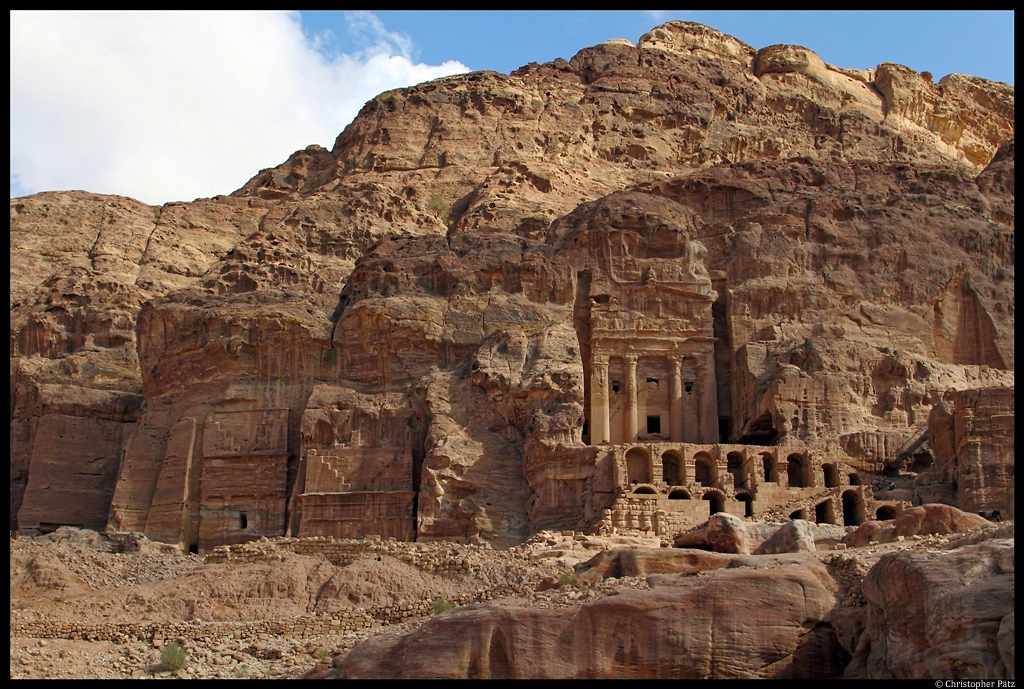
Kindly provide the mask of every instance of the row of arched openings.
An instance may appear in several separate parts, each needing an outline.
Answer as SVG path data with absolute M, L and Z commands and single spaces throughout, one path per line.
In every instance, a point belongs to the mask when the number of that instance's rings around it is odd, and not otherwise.
M 844 525 L 857 526 L 863 523 L 866 519 L 864 499 L 855 490 L 846 490 L 841 497 Z M 815 506 L 815 523 L 835 523 L 835 518 L 832 500 L 826 500 Z M 724 510 L 725 496 L 717 491 L 708 491 L 700 498 L 710 502 L 710 513 L 714 514 Z M 744 503 L 744 516 L 753 517 L 753 497 L 748 493 L 738 493 L 735 499 Z M 896 507 L 885 505 L 877 509 L 875 518 L 879 520 L 895 519 L 897 512 Z M 691 500 L 691 494 L 684 489 L 678 488 L 671 491 L 667 497 L 671 500 Z M 649 486 L 640 486 L 634 494 L 656 494 L 655 490 Z M 800 509 L 790 515 L 790 519 L 807 519 L 806 510 Z
M 721 493 L 717 491 L 709 491 L 704 494 L 701 499 L 710 502 L 710 513 L 714 514 L 724 510 L 725 496 Z M 668 496 L 668 500 L 692 500 L 691 495 L 686 489 L 678 488 L 671 491 Z M 633 493 L 639 495 L 646 494 L 656 494 L 656 492 L 651 486 L 640 486 Z M 743 496 L 737 496 L 738 499 L 746 501 L 748 507 L 746 516 L 752 516 L 752 497 L 744 494 Z
M 848 490 L 841 495 L 844 525 L 855 526 L 862 524 L 866 518 L 863 498 L 856 491 Z M 835 518 L 832 500 L 826 500 L 815 506 L 815 522 L 821 524 L 835 524 Z M 710 502 L 710 514 L 715 514 L 724 510 L 725 496 L 717 491 L 708 491 L 701 498 Z M 744 516 L 753 518 L 753 497 L 747 493 L 738 493 L 736 499 L 744 504 Z M 879 520 L 894 519 L 897 513 L 896 508 L 891 506 L 880 506 L 876 512 L 875 518 Z M 667 497 L 671 500 L 690 500 L 691 496 L 687 490 L 679 488 L 671 491 Z M 801 509 L 790 514 L 790 519 L 807 519 L 806 510 Z M 655 490 L 649 486 L 640 486 L 634 494 L 656 494 Z
M 733 487 L 737 490 L 753 489 L 754 483 L 754 458 L 745 458 L 739 452 L 730 452 L 727 456 L 727 472 L 733 476 Z M 812 464 L 803 454 L 793 453 L 786 458 L 786 470 L 789 487 L 810 487 L 814 485 Z M 633 448 L 626 452 L 627 475 L 631 484 L 649 483 L 652 479 L 648 454 L 642 448 Z M 719 481 L 718 464 L 708 453 L 700 452 L 694 456 L 694 482 L 706 487 L 715 487 Z M 686 479 L 682 457 L 674 451 L 668 451 L 662 454 L 662 474 L 665 482 L 670 485 L 683 485 Z M 779 464 L 771 454 L 763 452 L 760 456 L 763 481 L 769 483 L 779 483 Z M 840 472 L 835 464 L 825 464 L 823 468 L 824 487 L 840 487 Z M 848 476 L 850 485 L 860 485 L 859 475 L 852 473 Z
M 864 522 L 866 518 L 865 504 L 863 498 L 854 490 L 847 490 L 842 495 L 841 499 L 843 515 L 843 523 L 848 526 L 858 526 Z M 832 499 L 821 502 L 815 506 L 815 522 L 821 524 L 832 524 L 836 523 Z M 890 520 L 895 518 L 898 512 L 895 506 L 889 505 L 884 505 L 877 508 L 874 519 L 879 520 Z M 791 519 L 807 519 L 806 510 L 801 509 L 790 514 Z

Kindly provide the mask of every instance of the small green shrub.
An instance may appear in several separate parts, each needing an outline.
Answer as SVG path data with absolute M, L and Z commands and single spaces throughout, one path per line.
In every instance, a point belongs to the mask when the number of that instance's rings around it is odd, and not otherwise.
M 181 644 L 175 643 L 165 645 L 161 648 L 160 655 L 161 665 L 164 670 L 171 671 L 177 671 L 185 668 L 188 662 L 188 654 L 185 648 Z
M 432 611 L 434 615 L 439 614 L 451 609 L 453 606 L 447 601 L 446 597 L 442 596 L 434 599 L 432 603 Z
M 325 647 L 321 647 L 316 649 L 314 653 L 314 657 L 318 660 L 325 658 L 330 654 L 330 650 Z
M 327 363 L 332 365 L 336 362 L 338 353 L 336 348 L 332 347 L 326 352 L 326 359 Z
M 450 206 L 444 200 L 440 194 L 435 194 L 430 199 L 428 203 L 427 208 L 436 215 L 441 218 L 445 218 L 450 212 Z
M 561 587 L 573 584 L 577 579 L 577 574 L 572 571 L 568 571 L 563 574 L 559 579 L 558 586 Z

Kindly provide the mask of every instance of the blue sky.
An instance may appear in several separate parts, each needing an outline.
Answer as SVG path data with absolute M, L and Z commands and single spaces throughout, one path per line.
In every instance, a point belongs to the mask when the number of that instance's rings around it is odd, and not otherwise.
M 472 69 L 491 69 L 507 73 L 531 61 L 544 62 L 560 57 L 568 59 L 580 49 L 617 37 L 635 41 L 654 26 L 675 19 L 704 23 L 748 43 L 755 49 L 778 43 L 798 44 L 816 51 L 826 62 L 849 68 L 875 67 L 882 62 L 897 62 L 921 71 L 932 71 L 936 79 L 955 71 L 1013 83 L 1013 12 L 913 11 L 645 11 L 378 11 L 374 13 L 389 29 L 409 36 L 415 47 L 414 57 L 430 64 L 456 59 Z M 344 51 L 354 44 L 345 32 L 343 16 L 335 12 L 301 12 L 305 29 L 312 33 L 332 32 L 334 39 L 326 42 L 333 49 Z
M 171 13 L 11 12 L 11 197 L 54 189 L 77 189 L 130 196 L 153 204 L 232 192 L 261 169 L 281 163 L 290 153 L 313 142 L 328 147 L 365 101 L 382 91 L 468 70 L 491 69 L 507 73 L 531 61 L 545 62 L 616 37 L 636 42 L 643 33 L 672 18 L 701 22 L 739 38 L 756 49 L 776 43 L 802 44 L 837 66 L 867 69 L 885 60 L 932 72 L 936 80 L 955 71 L 1013 83 L 1013 12 L 835 12 L 651 11 L 596 12 L 448 11 L 312 12 L 177 12 Z

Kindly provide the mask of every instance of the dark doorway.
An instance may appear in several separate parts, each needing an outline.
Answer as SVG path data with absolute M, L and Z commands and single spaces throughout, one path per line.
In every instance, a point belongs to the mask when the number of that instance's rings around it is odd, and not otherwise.
M 895 508 L 891 506 L 880 506 L 876 512 L 876 520 L 882 521 L 895 519 L 897 512 Z
M 710 514 L 715 514 L 723 511 L 724 507 L 724 496 L 716 492 L 705 493 L 702 499 L 710 502 Z
M 697 482 L 704 486 L 712 486 L 717 479 L 717 466 L 713 459 L 706 453 L 702 452 L 695 455 L 695 478 Z
M 858 526 L 864 522 L 865 518 L 865 509 L 863 499 L 858 495 L 856 491 L 850 490 L 843 493 L 842 499 L 844 526 Z
M 647 434 L 659 434 L 661 431 L 661 416 L 647 416 Z
M 834 518 L 832 504 L 831 500 L 827 500 L 815 506 L 815 519 L 817 524 L 834 523 Z
M 733 480 L 734 488 L 739 489 L 748 488 L 745 461 L 742 455 L 736 452 L 732 452 L 727 455 L 727 471 L 733 475 Z
M 787 471 L 789 483 L 789 487 L 807 487 L 811 484 L 807 479 L 807 473 L 806 469 L 807 463 L 804 457 L 798 454 L 791 454 L 787 460 Z
M 727 443 L 730 441 L 731 431 L 731 418 L 724 418 L 720 417 L 718 420 L 719 436 L 719 443 Z
M 682 464 L 680 458 L 672 452 L 667 452 L 662 455 L 663 480 L 670 485 L 680 485 L 683 483 L 682 476 Z
M 827 464 L 823 466 L 825 486 L 828 487 L 839 487 L 839 482 L 838 471 L 834 465 Z

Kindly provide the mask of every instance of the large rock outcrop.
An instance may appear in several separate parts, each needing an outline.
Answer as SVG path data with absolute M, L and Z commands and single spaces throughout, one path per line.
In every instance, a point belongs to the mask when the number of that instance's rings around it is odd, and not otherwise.
M 962 679 L 1004 679 L 1014 677 L 1012 633 L 1014 614 L 1014 551 L 1012 531 L 1009 538 L 995 538 L 959 548 L 934 553 L 906 552 L 884 556 L 868 573 L 862 586 L 867 605 L 866 626 L 845 676 L 850 678 L 897 679 L 949 678 Z
M 639 472 L 653 491 L 684 484 L 706 492 L 688 518 L 706 517 L 712 503 L 743 511 L 740 482 L 727 487 L 728 466 L 698 482 L 692 456 L 679 456 L 673 477 L 608 448 L 634 440 L 798 446 L 859 470 L 875 471 L 918 438 L 932 408 L 957 390 L 1013 387 L 1013 87 L 954 74 L 937 83 L 894 64 L 861 71 L 828 66 L 806 48 L 773 45 L 758 51 L 709 27 L 674 21 L 645 34 L 636 46 L 618 40 L 506 75 L 482 71 L 388 92 L 371 100 L 329 150 L 311 145 L 229 195 L 154 208 L 125 198 L 59 191 L 11 200 L 11 526 L 48 529 L 64 524 L 137 532 L 195 549 L 282 533 L 515 542 L 541 528 L 593 528 Z M 745 498 L 753 513 L 788 508 L 786 488 L 802 487 L 804 501 L 839 500 L 839 486 L 795 476 L 784 488 L 766 467 L 760 493 Z M 999 480 L 959 487 L 988 510 L 1012 452 L 992 461 L 985 443 L 955 450 Z M 1002 448 L 1012 447 L 1012 426 L 1000 423 Z
M 916 478 L 916 491 L 923 503 L 928 498 L 938 497 L 967 511 L 1013 519 L 1014 472 L 1013 451 L 1013 387 L 987 387 L 961 390 L 933 408 L 928 419 L 930 446 L 936 462 Z
M 490 605 L 474 605 L 433 618 L 414 633 L 381 635 L 353 649 L 340 665 L 340 676 L 348 678 L 726 678 L 838 678 L 847 659 L 828 621 L 838 587 L 820 563 L 801 564 L 785 564 L 769 569 L 745 568 L 715 571 L 713 576 L 662 577 L 651 591 L 628 592 L 576 607 L 552 610 L 506 609 Z

